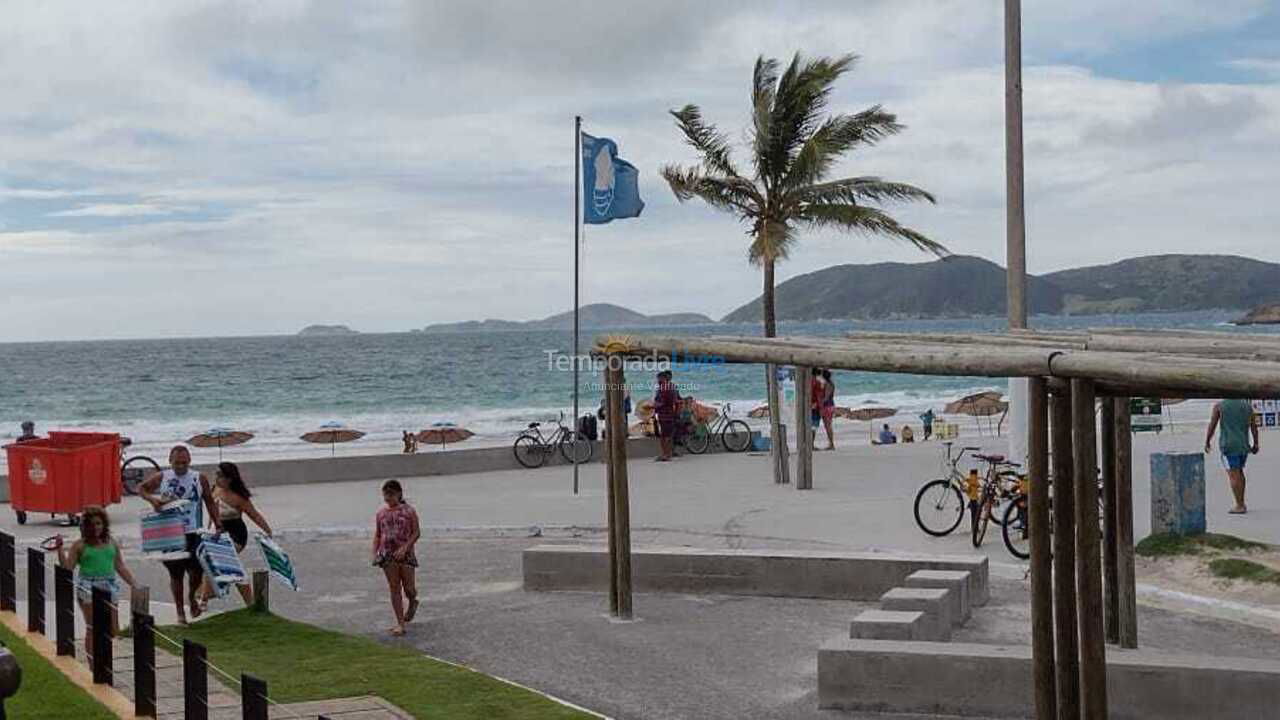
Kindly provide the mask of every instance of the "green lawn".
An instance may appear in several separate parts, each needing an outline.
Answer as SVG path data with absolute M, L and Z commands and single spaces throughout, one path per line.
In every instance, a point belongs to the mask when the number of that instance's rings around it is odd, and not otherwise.
M 1137 543 L 1134 551 L 1139 555 L 1149 557 L 1158 557 L 1180 555 L 1197 555 L 1209 550 L 1236 552 L 1267 549 L 1271 546 L 1230 535 L 1211 533 L 1190 536 L 1171 534 L 1151 535 Z
M 281 703 L 377 694 L 418 718 L 554 720 L 584 720 L 590 716 L 482 674 L 435 661 L 415 652 L 249 610 L 237 610 L 203 620 L 185 628 L 172 626 L 161 629 L 166 635 L 190 639 L 206 646 L 210 662 L 235 675 L 243 671 L 267 681 L 270 696 Z
M 1210 571 L 1216 576 L 1229 579 L 1238 579 L 1261 583 L 1267 583 L 1280 585 L 1280 572 L 1259 563 L 1239 558 L 1220 558 L 1212 560 L 1209 564 Z
M 26 720 L 65 720 L 70 717 L 79 720 L 115 720 L 115 715 L 74 684 L 15 635 L 6 626 L 0 625 L 0 641 L 15 655 L 22 670 L 22 683 L 17 695 L 4 703 L 8 718 Z

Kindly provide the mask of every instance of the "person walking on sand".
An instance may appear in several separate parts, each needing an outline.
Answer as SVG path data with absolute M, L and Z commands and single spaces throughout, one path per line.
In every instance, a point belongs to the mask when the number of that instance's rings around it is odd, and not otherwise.
M 672 380 L 672 374 L 670 370 L 664 370 L 657 374 L 657 387 L 655 391 L 654 402 L 655 414 L 661 451 L 655 461 L 661 462 L 670 461 L 674 453 L 674 439 L 678 417 L 678 411 L 681 399 L 677 388 Z
M 931 438 L 933 431 L 933 425 L 935 418 L 934 412 L 930 407 L 924 413 L 918 416 L 922 423 L 923 435 L 922 440 L 927 441 Z
M 243 518 L 247 515 L 269 538 L 272 534 L 271 527 L 250 499 L 252 494 L 243 480 L 238 467 L 235 463 L 225 461 L 219 463 L 212 492 L 213 500 L 224 531 L 229 535 L 238 554 L 242 553 L 248 542 L 248 528 Z M 253 596 L 251 586 L 238 583 L 237 588 L 246 606 L 252 606 Z M 202 592 L 202 607 L 213 594 L 212 581 L 206 577 Z
M 222 522 L 214 506 L 208 479 L 190 467 L 191 458 L 189 449 L 181 444 L 172 448 L 169 454 L 170 469 L 151 475 L 139 488 L 139 495 L 158 512 L 167 504 L 176 501 L 186 501 L 182 509 L 187 558 L 163 562 L 170 576 L 170 585 L 179 624 L 184 625 L 188 623 L 186 608 L 189 602 L 191 619 L 196 619 L 202 612 L 198 595 L 203 579 L 203 570 L 195 554 L 201 540 L 199 532 L 203 525 L 203 513 L 207 510 L 217 532 L 222 532 Z M 184 594 L 184 574 L 188 582 L 189 590 Z
M 1229 483 L 1235 503 L 1229 514 L 1245 514 L 1247 510 L 1245 499 L 1246 484 L 1245 465 L 1249 454 L 1258 454 L 1260 447 L 1259 429 L 1253 421 L 1253 408 L 1250 400 L 1238 399 L 1228 399 L 1215 404 L 1206 436 L 1205 452 L 1210 453 L 1215 430 L 1220 427 L 1219 448 L 1226 466 Z M 1252 446 L 1248 441 L 1252 434 Z
M 389 632 L 394 636 L 402 636 L 406 633 L 405 625 L 414 620 L 419 604 L 415 574 L 418 563 L 415 552 L 415 545 L 420 537 L 419 519 L 415 511 L 404 499 L 402 486 L 398 480 L 389 479 L 382 486 L 382 494 L 385 506 L 376 513 L 372 553 L 372 561 L 375 566 L 382 568 L 387 579 L 391 602 L 396 624 Z
M 87 506 L 82 512 L 80 530 L 81 538 L 68 547 L 64 546 L 62 535 L 54 536 L 53 549 L 57 550 L 60 564 L 63 568 L 78 572 L 75 581 L 75 595 L 86 625 L 85 650 L 87 656 L 92 657 L 93 652 L 92 611 L 92 595 L 94 590 L 105 590 L 111 603 L 109 632 L 112 637 L 118 635 L 118 611 L 116 605 L 119 588 L 117 577 L 121 578 L 132 588 L 137 586 L 133 576 L 125 564 L 121 550 L 111 534 L 109 517 L 103 507 Z

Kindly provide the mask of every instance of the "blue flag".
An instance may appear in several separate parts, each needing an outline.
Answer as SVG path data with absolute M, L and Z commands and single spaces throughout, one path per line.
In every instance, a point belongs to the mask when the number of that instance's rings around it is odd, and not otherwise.
M 645 204 L 640 198 L 638 190 L 638 170 L 628 162 L 619 158 L 616 143 L 608 138 L 596 138 L 585 133 L 581 134 L 584 205 L 583 210 L 583 221 L 587 224 L 604 224 L 616 219 L 639 217 Z

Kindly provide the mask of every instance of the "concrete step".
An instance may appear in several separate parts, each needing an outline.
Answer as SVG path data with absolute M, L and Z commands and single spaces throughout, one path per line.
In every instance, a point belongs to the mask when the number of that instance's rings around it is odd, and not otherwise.
M 851 621 L 850 638 L 890 640 L 923 640 L 925 626 L 928 621 L 924 613 L 919 611 L 865 610 Z
M 966 571 L 938 570 L 920 570 L 909 575 L 903 583 L 903 587 L 912 588 L 945 588 L 952 591 L 952 620 L 957 626 L 967 622 L 971 615 L 971 600 L 969 595 L 970 573 Z
M 881 596 L 881 609 L 891 611 L 918 611 L 925 615 L 922 631 L 924 639 L 932 641 L 946 641 L 950 639 L 953 625 L 951 608 L 953 603 L 951 590 L 944 588 L 910 588 L 898 587 L 890 590 Z

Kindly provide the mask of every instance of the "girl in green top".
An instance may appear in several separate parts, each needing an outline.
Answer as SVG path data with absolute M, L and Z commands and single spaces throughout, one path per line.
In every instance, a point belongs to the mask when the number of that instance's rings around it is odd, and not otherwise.
M 92 656 L 92 593 L 95 588 L 108 591 L 111 604 L 111 636 L 118 634 L 118 614 L 115 605 L 119 588 L 117 574 L 131 587 L 136 587 L 135 580 L 123 560 L 123 555 L 116 541 L 111 537 L 109 517 L 103 508 L 89 505 L 83 512 L 80 525 L 81 537 L 68 548 L 63 545 L 61 535 L 54 539 L 61 565 L 70 570 L 79 570 L 75 585 L 77 601 L 81 608 L 86 623 L 85 648 L 87 655 Z

